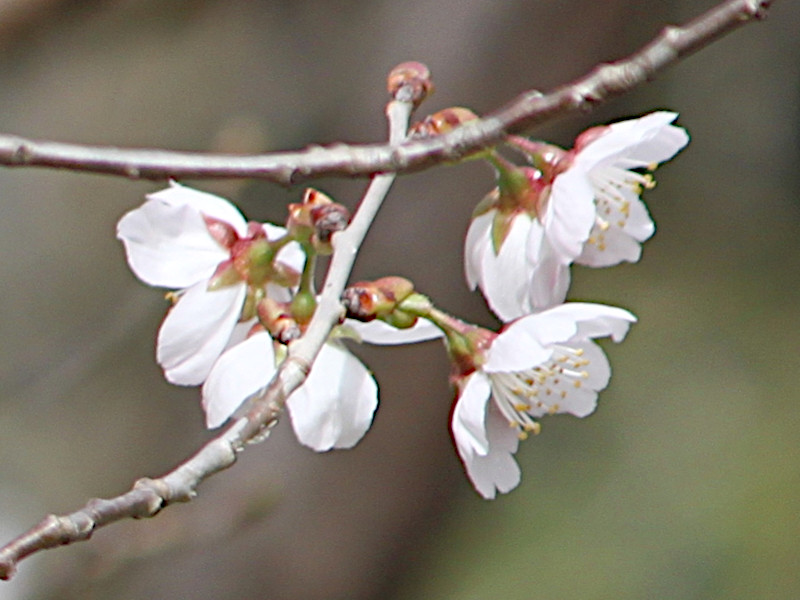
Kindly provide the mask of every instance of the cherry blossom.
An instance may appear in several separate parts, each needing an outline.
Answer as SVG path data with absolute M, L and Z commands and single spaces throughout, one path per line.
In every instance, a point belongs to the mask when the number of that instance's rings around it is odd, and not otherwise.
M 219 197 L 171 182 L 169 188 L 148 195 L 146 203 L 122 216 L 117 228 L 117 236 L 124 244 L 129 265 L 136 276 L 149 285 L 180 290 L 171 295 L 176 302 L 165 318 L 159 331 L 156 350 L 157 360 L 170 382 L 182 385 L 198 385 L 204 381 L 217 358 L 231 344 L 242 340 L 252 322 L 240 324 L 253 318 L 243 313 L 248 296 L 270 295 L 280 300 L 288 300 L 291 292 L 286 287 L 303 267 L 304 254 L 295 242 L 281 247 L 274 257 L 270 243 L 283 237 L 285 229 L 266 223 L 248 223 L 234 205 Z
M 378 387 L 371 373 L 338 339 L 331 339 L 323 346 L 304 383 L 288 397 L 287 407 L 295 434 L 301 443 L 317 451 L 348 448 L 354 446 L 368 430 L 378 403 Z M 231 417 L 247 398 L 266 386 L 274 375 L 286 348 L 273 340 L 266 331 L 261 330 L 229 349 L 216 361 L 202 389 L 202 403 L 206 416 L 206 423 L 209 428 L 218 427 Z M 360 340 L 375 344 L 398 344 L 413 343 L 441 337 L 441 331 L 428 321 L 420 318 L 412 328 L 398 329 L 375 320 L 368 324 L 346 319 L 343 330 L 354 333 Z
M 495 157 L 493 163 L 498 169 L 498 188 L 480 204 L 470 225 L 465 242 L 465 275 L 470 288 L 480 287 L 491 309 L 505 322 L 562 303 L 566 297 L 570 281 L 569 267 L 573 262 L 594 267 L 610 266 L 623 261 L 635 262 L 640 258 L 641 244 L 654 233 L 654 225 L 640 197 L 642 190 L 653 186 L 653 176 L 638 170 L 652 170 L 660 163 L 670 159 L 689 142 L 686 130 L 670 124 L 678 115 L 670 112 L 655 112 L 643 117 L 589 129 L 579 136 L 572 150 L 567 151 L 548 144 L 517 139 L 517 145 L 531 156 L 533 167 L 517 167 Z
M 566 413 L 583 418 L 595 410 L 598 392 L 607 386 L 610 376 L 610 368 L 604 353 L 592 339 L 609 336 L 615 341 L 622 341 L 635 317 L 623 309 L 593 304 L 568 303 L 513 321 L 498 334 L 477 329 L 478 344 L 473 344 L 472 356 L 453 356 L 458 368 L 455 379 L 459 394 L 452 414 L 452 431 L 457 448 L 468 475 L 479 494 L 488 499 L 494 498 L 497 492 L 506 493 L 518 485 L 521 474 L 514 457 L 519 441 L 540 430 L 539 419 L 547 415 Z

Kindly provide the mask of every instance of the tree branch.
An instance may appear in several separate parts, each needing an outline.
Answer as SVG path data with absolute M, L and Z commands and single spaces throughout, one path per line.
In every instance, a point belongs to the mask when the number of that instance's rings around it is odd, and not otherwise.
M 264 390 L 249 399 L 247 413 L 174 470 L 158 479 L 144 478 L 136 481 L 132 489 L 113 499 L 93 499 L 76 512 L 64 516 L 48 515 L 38 524 L 0 549 L 0 579 L 8 580 L 12 577 L 20 560 L 38 551 L 89 539 L 97 528 L 125 518 L 143 518 L 155 516 L 161 509 L 175 502 L 190 501 L 196 494 L 196 488 L 204 479 L 234 464 L 237 452 L 243 450 L 246 444 L 264 441 L 281 414 L 287 399 L 304 381 L 317 355 L 334 327 L 343 316 L 340 298 L 348 279 L 359 248 L 396 176 L 388 173 L 373 178 L 349 226 L 332 238 L 334 250 L 317 309 L 304 335 L 289 345 L 288 354 L 272 381 Z M 405 138 L 409 117 L 419 99 L 417 86 L 413 83 L 399 88 L 394 93 L 395 99 L 386 106 L 390 127 L 390 144 L 397 144 Z
M 658 72 L 748 22 L 765 17 L 772 0 L 728 0 L 681 27 L 666 27 L 652 42 L 626 59 L 599 66 L 583 77 L 543 95 L 535 91 L 524 92 L 504 107 L 443 135 L 423 140 L 412 140 L 398 145 L 386 144 L 311 146 L 302 151 L 243 156 L 90 146 L 30 140 L 16 136 L 0 134 L 0 165 L 11 167 L 29 166 L 57 168 L 122 176 L 135 179 L 200 178 L 257 178 L 289 185 L 313 178 L 328 176 L 363 177 L 385 172 L 405 173 L 460 159 L 483 148 L 497 144 L 508 134 L 524 132 L 539 124 L 576 111 L 589 111 L 596 105 L 618 96 L 655 77 Z

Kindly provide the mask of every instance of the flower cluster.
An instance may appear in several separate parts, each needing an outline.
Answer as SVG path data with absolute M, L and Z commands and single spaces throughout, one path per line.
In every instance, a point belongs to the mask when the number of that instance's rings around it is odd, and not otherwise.
M 505 322 L 532 312 L 560 304 L 565 300 L 570 280 L 569 266 L 574 262 L 591 267 L 607 267 L 624 261 L 635 262 L 640 258 L 640 245 L 654 233 L 654 225 L 640 197 L 642 190 L 654 186 L 653 176 L 640 170 L 651 171 L 660 163 L 670 159 L 689 142 L 684 129 L 669 124 L 678 116 L 669 112 L 655 112 L 641 118 L 589 129 L 577 138 L 574 148 L 568 151 L 548 144 L 517 139 L 517 147 L 527 155 L 532 167 L 515 167 L 497 155 L 489 156 L 498 171 L 498 186 L 476 209 L 465 243 L 465 266 L 467 281 L 472 289 L 480 288 L 492 310 Z
M 174 183 L 169 188 L 150 195 L 144 205 L 124 215 L 118 225 L 118 237 L 124 244 L 130 268 L 141 280 L 155 286 L 177 289 L 168 296 L 176 301 L 159 330 L 156 356 L 169 382 L 182 385 L 202 385 L 202 402 L 208 428 L 218 427 L 234 414 L 245 400 L 269 382 L 285 352 L 285 343 L 297 336 L 307 318 L 296 302 L 303 297 L 302 285 L 311 263 L 305 260 L 326 235 L 310 231 L 318 221 L 330 222 L 330 210 L 324 210 L 327 200 L 311 189 L 302 205 L 293 205 L 288 229 L 267 223 L 247 223 L 241 213 L 227 200 Z M 370 426 L 377 403 L 377 385 L 367 368 L 334 338 L 322 350 L 305 383 L 292 394 L 287 403 L 293 427 L 300 442 L 318 451 L 354 446 Z M 347 324 L 362 340 L 379 344 L 408 343 L 439 336 L 438 330 L 423 321 L 406 330 L 352 322 Z M 305 218 L 311 212 L 315 222 Z
M 286 401 L 297 440 L 316 451 L 353 447 L 368 430 L 378 403 L 378 387 L 371 373 L 343 344 L 345 338 L 377 344 L 405 344 L 442 337 L 452 364 L 451 378 L 457 391 L 451 426 L 458 453 L 475 488 L 486 499 L 515 488 L 521 472 L 513 456 L 521 439 L 539 431 L 542 417 L 565 413 L 582 418 L 594 412 L 598 392 L 608 385 L 611 367 L 595 339 L 607 336 L 620 342 L 636 318 L 625 309 L 586 303 L 565 303 L 572 262 L 597 268 L 640 259 L 641 244 L 653 234 L 654 226 L 639 195 L 654 184 L 650 171 L 675 154 L 689 141 L 685 131 L 671 124 L 676 114 L 658 111 L 645 117 L 585 131 L 570 151 L 521 138 L 509 138 L 508 143 L 525 156 L 526 164 L 518 167 L 493 149 L 480 155 L 496 168 L 498 186 L 476 208 L 465 242 L 465 273 L 470 288 L 480 288 L 490 308 L 505 323 L 498 333 L 464 322 L 438 309 L 407 280 L 393 276 L 352 285 L 341 297 L 348 315 L 331 333 L 304 382 Z M 320 192 L 308 189 L 301 203 L 290 205 L 286 227 L 246 221 L 236 207 L 221 198 L 173 183 L 119 220 L 118 233 L 133 272 L 147 284 L 168 288 L 173 305 L 159 330 L 156 357 L 170 383 L 202 386 L 202 403 L 208 428 L 247 412 L 247 401 L 267 385 L 286 356 L 288 346 L 304 332 L 316 309 L 314 270 L 318 256 L 331 253 L 333 235 L 348 225 L 348 211 Z M 431 116 L 411 130 L 414 136 L 436 135 L 474 117 L 469 110 L 456 107 Z

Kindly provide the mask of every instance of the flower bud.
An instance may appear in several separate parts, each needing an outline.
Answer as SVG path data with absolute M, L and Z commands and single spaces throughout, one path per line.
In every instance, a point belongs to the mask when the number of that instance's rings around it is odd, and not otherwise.
M 434 89 L 429 68 L 421 62 L 410 61 L 399 64 L 390 71 L 387 80 L 387 90 L 395 100 L 412 101 L 415 109 Z
M 302 334 L 301 328 L 292 316 L 290 311 L 286 304 L 278 302 L 271 298 L 265 297 L 258 304 L 257 311 L 260 322 L 273 338 L 281 343 L 286 344 L 295 339 L 299 338 Z
M 479 118 L 474 112 L 469 109 L 462 107 L 449 107 L 426 117 L 423 121 L 416 123 L 409 128 L 409 137 L 420 138 L 430 137 L 448 132 L 460 125 L 469 121 Z
M 350 214 L 346 207 L 333 201 L 328 195 L 309 187 L 305 192 L 302 203 L 294 203 L 289 205 L 289 217 L 287 223 L 287 228 L 295 239 L 302 243 L 310 243 L 319 254 L 326 255 L 331 254 L 331 238 L 333 234 L 344 229 L 349 223 Z
M 414 291 L 413 283 L 405 278 L 397 277 L 386 277 L 370 282 L 359 282 L 347 288 L 342 295 L 342 300 L 347 312 L 347 316 L 364 322 L 386 317 L 392 313 L 402 301 Z

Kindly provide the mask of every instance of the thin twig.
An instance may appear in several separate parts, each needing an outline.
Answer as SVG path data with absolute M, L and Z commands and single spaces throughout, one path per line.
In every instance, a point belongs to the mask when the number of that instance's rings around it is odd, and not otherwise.
M 386 144 L 311 146 L 302 151 L 242 156 L 89 146 L 30 140 L 17 136 L 0 134 L 0 164 L 10 167 L 29 166 L 57 168 L 114 175 L 137 179 L 198 178 L 257 178 L 288 185 L 323 176 L 365 177 L 380 173 L 405 173 L 460 159 L 483 148 L 497 144 L 508 134 L 525 132 L 536 125 L 576 111 L 588 112 L 598 104 L 627 92 L 653 78 L 660 71 L 729 32 L 753 20 L 765 17 L 772 0 L 728 0 L 681 27 L 667 27 L 649 44 L 626 59 L 599 66 L 583 77 L 544 95 L 534 91 L 524 92 L 504 107 L 443 135 L 427 139 L 408 141 L 399 145 Z
M 77 511 L 65 516 L 48 515 L 38 524 L 0 549 L 0 579 L 11 579 L 20 560 L 38 551 L 89 539 L 95 529 L 122 519 L 152 517 L 170 503 L 190 501 L 196 494 L 196 488 L 204 479 L 234 464 L 237 454 L 248 443 L 264 439 L 283 411 L 286 401 L 293 391 L 303 383 L 318 353 L 342 315 L 341 296 L 349 276 L 359 248 L 396 176 L 388 173 L 373 178 L 349 226 L 332 238 L 334 252 L 316 311 L 304 335 L 289 345 L 288 355 L 265 390 L 250 400 L 247 414 L 201 448 L 196 454 L 169 473 L 157 479 L 144 478 L 137 481 L 131 490 L 113 499 L 93 499 Z M 404 139 L 415 98 L 406 88 L 400 88 L 386 108 L 390 126 L 390 144 L 396 144 Z

